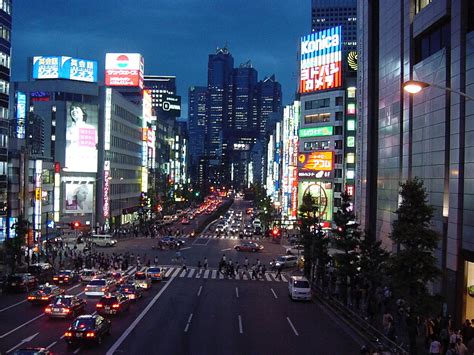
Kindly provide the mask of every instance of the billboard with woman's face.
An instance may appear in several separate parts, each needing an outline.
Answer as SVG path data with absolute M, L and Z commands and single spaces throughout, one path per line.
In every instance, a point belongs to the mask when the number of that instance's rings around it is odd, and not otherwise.
M 93 196 L 94 188 L 93 190 L 94 181 L 79 177 L 75 178 L 68 178 L 70 177 L 62 179 L 65 187 L 64 194 L 64 207 L 63 212 L 72 214 L 91 213 L 93 212 L 93 204 L 94 200 Z
M 81 172 L 97 172 L 98 152 L 97 153 L 98 133 L 98 109 L 97 105 L 84 104 L 73 102 L 67 102 L 67 109 L 66 142 L 65 165 L 66 171 Z

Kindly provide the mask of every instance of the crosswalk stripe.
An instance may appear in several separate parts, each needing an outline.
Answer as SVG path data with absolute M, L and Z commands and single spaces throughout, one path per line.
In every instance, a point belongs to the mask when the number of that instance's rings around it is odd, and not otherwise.
M 248 280 L 248 277 L 246 272 L 243 273 L 243 278 L 244 280 Z
M 169 277 L 172 272 L 174 271 L 172 270 L 174 269 L 170 268 L 165 272 L 164 276 L 165 278 Z
M 214 279 L 216 279 L 217 271 L 218 270 L 212 270 L 212 274 L 211 278 Z
M 224 275 L 221 273 L 219 273 L 219 279 L 224 279 Z
M 240 273 L 236 273 L 235 278 L 236 280 L 240 280 Z
M 187 270 L 182 270 L 182 271 L 179 277 L 182 278 L 186 275 Z
M 196 278 L 198 279 L 201 278 L 201 270 L 200 268 L 196 274 Z
M 284 282 L 287 282 L 288 281 L 282 273 L 281 278 Z
M 207 279 L 209 275 L 210 270 L 205 270 L 203 277 L 203 278 Z
M 195 271 L 195 269 L 190 269 L 190 271 L 187 277 L 190 278 L 192 277 Z
M 170 277 L 176 277 L 178 274 L 180 270 L 179 268 L 176 268 L 172 276 Z
M 266 276 L 267 281 L 272 281 L 272 279 L 271 279 L 269 274 L 267 273 L 265 273 L 265 278 Z

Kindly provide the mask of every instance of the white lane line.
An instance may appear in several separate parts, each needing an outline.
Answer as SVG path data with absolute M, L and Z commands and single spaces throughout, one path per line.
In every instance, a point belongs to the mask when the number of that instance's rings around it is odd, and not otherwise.
M 0 339 L 2 339 L 9 335 L 25 326 L 42 317 L 46 314 L 43 313 L 38 316 L 24 323 L 10 331 L 0 336 Z
M 167 288 L 171 284 L 175 277 L 173 275 L 167 284 L 159 291 L 147 306 L 133 322 L 107 352 L 106 355 L 113 355 L 118 348 L 132 331 L 134 330 L 137 325 L 151 308 L 155 304 L 158 299 Z
M 227 248 L 225 249 L 220 250 L 222 251 L 228 251 L 233 249 L 231 248 Z
M 205 270 L 203 278 L 207 279 L 209 276 L 210 270 Z
M 81 285 L 82 284 L 76 284 L 75 286 L 71 287 L 65 291 L 69 291 Z
M 21 304 L 27 302 L 27 300 L 23 300 L 21 301 L 16 303 L 2 309 L 0 309 L 0 313 L 5 311 L 16 306 Z
M 49 344 L 46 348 L 48 350 L 57 344 L 57 341 L 52 342 L 54 343 Z
M 198 289 L 197 296 L 199 297 L 202 291 L 203 286 L 200 286 L 199 291 Z
M 184 332 L 187 332 L 189 328 L 193 315 L 193 313 L 191 313 L 188 319 L 186 326 L 184 330 Z
M 76 349 L 73 353 L 73 354 L 77 354 L 81 349 L 82 348 L 80 348 Z
M 34 339 L 39 333 L 39 332 L 36 333 L 24 339 L 16 345 L 8 350 L 7 349 L 7 354 L 26 343 L 27 343 Z
M 237 286 L 235 289 L 236 298 L 239 298 L 239 291 Z
M 180 250 L 186 250 L 191 249 L 191 247 L 181 247 Z
M 196 270 L 194 269 L 190 269 L 190 271 L 187 277 L 190 278 L 192 278 L 193 275 Z
M 298 333 L 294 326 L 289 317 L 287 317 L 287 320 L 295 335 L 298 336 L 300 335 Z
M 239 331 L 240 334 L 243 334 L 243 330 L 242 321 L 241 315 L 238 315 Z
M 273 289 L 274 288 L 271 288 L 271 292 L 272 292 L 275 299 L 278 299 L 278 297 Z

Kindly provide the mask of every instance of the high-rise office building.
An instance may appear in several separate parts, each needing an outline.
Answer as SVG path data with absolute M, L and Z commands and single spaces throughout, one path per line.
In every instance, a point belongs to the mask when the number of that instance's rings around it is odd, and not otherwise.
M 261 139 L 265 139 L 266 134 L 267 122 L 276 112 L 279 120 L 282 116 L 282 97 L 281 84 L 275 80 L 275 75 L 271 75 L 258 83 L 257 90 L 257 118 L 258 116 L 257 128 Z
M 257 129 L 256 94 L 257 80 L 258 74 L 249 61 L 242 64 L 237 68 L 234 69 L 233 76 L 233 115 L 231 123 L 229 127 L 232 136 L 239 135 L 238 131 L 247 130 L 253 130 Z
M 432 226 L 440 235 L 439 247 L 435 254 L 442 272 L 440 280 L 432 285 L 434 291 L 443 293 L 447 302 L 447 314 L 455 315 L 457 323 L 474 317 L 474 299 L 467 294 L 468 288 L 474 285 L 474 174 L 474 142 L 471 138 L 474 130 L 474 82 L 471 77 L 474 71 L 474 3 L 470 0 L 406 0 L 395 2 L 388 0 L 358 2 L 359 22 L 359 70 L 361 79 L 358 83 L 358 116 L 360 127 L 358 137 L 358 158 L 356 211 L 363 228 L 368 230 L 388 249 L 396 252 L 397 248 L 389 238 L 399 201 L 399 183 L 414 177 L 423 178 L 429 202 L 435 208 Z M 408 80 L 418 80 L 433 85 L 412 96 L 404 92 L 401 85 Z M 470 99 L 456 92 L 468 93 Z
M 199 173 L 199 159 L 205 155 L 204 145 L 206 132 L 206 109 L 207 87 L 197 86 L 189 87 L 188 96 L 188 125 L 189 147 L 189 174 L 191 179 L 191 183 L 195 186 L 202 186 L 203 182 L 202 177 Z
M 11 5 L 11 0 L 5 0 L 0 2 L 0 243 L 5 239 L 5 232 L 7 229 L 7 211 L 8 205 L 7 201 L 8 187 L 8 143 L 9 127 L 8 123 L 9 115 L 9 97 L 11 42 L 11 30 L 12 26 Z M 26 115 L 26 103 L 23 103 L 20 110 L 20 116 Z

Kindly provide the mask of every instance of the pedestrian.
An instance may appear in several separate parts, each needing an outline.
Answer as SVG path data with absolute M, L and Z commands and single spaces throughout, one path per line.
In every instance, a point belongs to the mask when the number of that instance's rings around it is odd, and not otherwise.
M 464 343 L 463 342 L 461 337 L 458 337 L 456 343 L 455 348 L 456 350 L 456 354 L 461 355 L 467 355 L 468 353 L 468 349 Z
M 154 265 L 157 266 L 158 264 L 158 258 L 156 255 L 154 258 Z
M 186 261 L 185 263 L 185 259 L 183 256 L 182 261 L 182 270 L 186 270 L 185 271 L 187 270 Z
M 282 269 L 282 265 L 280 264 L 277 268 L 277 272 L 276 277 L 280 280 L 282 279 L 281 274 Z
M 248 271 L 249 262 L 247 257 L 245 257 L 244 264 L 245 270 Z
M 201 261 L 199 260 L 197 264 L 198 270 L 198 274 L 202 273 L 201 272 L 201 270 L 202 264 L 201 266 Z
M 208 266 L 208 261 L 206 256 L 204 259 L 204 270 L 207 270 Z
M 441 344 L 433 335 L 432 340 L 430 344 L 429 351 L 429 353 L 431 355 L 436 355 L 441 354 Z
M 253 279 L 257 279 L 257 269 L 256 265 L 253 265 L 251 269 L 252 269 L 252 271 L 251 278 Z
M 225 263 L 226 261 L 226 256 L 227 255 L 223 254 L 222 259 Z
M 266 268 L 264 264 L 263 263 L 261 270 L 262 275 L 262 279 L 264 279 L 266 271 Z

